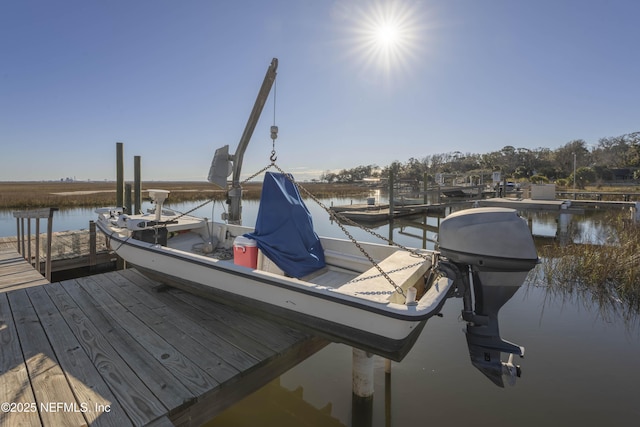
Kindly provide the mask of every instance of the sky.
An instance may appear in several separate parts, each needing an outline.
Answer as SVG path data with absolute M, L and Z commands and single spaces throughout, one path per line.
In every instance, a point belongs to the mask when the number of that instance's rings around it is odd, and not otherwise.
M 49 180 L 115 180 L 116 142 L 124 143 L 126 179 L 133 179 L 133 156 L 141 156 L 143 180 L 206 180 L 214 151 L 227 143 L 234 153 L 272 58 L 279 58 L 278 76 L 246 152 L 242 168 L 244 178 L 269 165 L 272 146 L 269 127 L 275 123 L 280 129 L 275 145 L 278 166 L 301 180 L 319 178 L 322 173 L 368 165 L 384 166 L 442 152 L 487 153 L 506 146 L 554 149 L 579 138 L 594 146 L 602 138 L 640 131 L 640 24 L 639 0 L 270 0 L 57 0 L 0 0 L 0 181 Z

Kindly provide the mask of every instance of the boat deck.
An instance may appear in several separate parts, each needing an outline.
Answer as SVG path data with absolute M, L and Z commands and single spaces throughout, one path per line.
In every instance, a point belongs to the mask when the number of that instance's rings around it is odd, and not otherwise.
M 398 287 L 407 289 L 415 284 L 426 272 L 432 266 L 430 262 L 407 251 L 397 251 L 386 258 L 378 261 L 379 267 L 388 274 L 388 278 L 383 275 L 362 256 L 346 255 L 332 251 L 327 254 L 327 267 L 301 279 L 302 281 L 321 286 L 334 288 L 340 293 L 352 295 L 371 301 L 382 303 L 391 302 L 391 297 L 397 292 L 388 279 L 389 277 Z M 168 247 L 174 249 L 207 256 L 217 259 L 223 262 L 233 262 L 233 255 L 231 250 L 223 250 L 223 260 L 219 256 L 219 251 L 207 255 L 194 248 L 206 242 L 197 232 L 190 232 L 176 235 L 168 240 Z M 351 270 L 332 265 L 330 259 L 336 257 L 353 261 L 356 260 L 357 268 L 362 268 L 363 264 L 370 268 L 361 273 Z M 281 270 L 266 258 L 258 254 L 258 269 L 278 274 L 284 274 Z

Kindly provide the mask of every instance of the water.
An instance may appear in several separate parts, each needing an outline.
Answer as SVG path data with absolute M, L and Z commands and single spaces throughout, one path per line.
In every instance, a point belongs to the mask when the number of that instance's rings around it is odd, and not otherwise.
M 392 364 L 391 376 L 385 376 L 383 359 L 376 357 L 375 392 L 370 422 L 354 424 L 351 385 L 351 349 L 341 344 L 330 345 L 211 421 L 207 426 L 315 426 L 319 427 L 360 425 L 401 427 L 414 425 L 571 426 L 637 425 L 640 415 L 636 392 L 640 379 L 640 328 L 635 320 L 627 321 L 603 310 L 590 300 L 588 295 L 554 295 L 535 284 L 521 288 L 500 312 L 500 327 L 502 338 L 526 347 L 525 358 L 515 361 L 522 366 L 522 374 L 515 386 L 497 387 L 471 365 L 464 333 L 465 323 L 459 319 L 462 302 L 451 298 L 444 306 L 443 317 L 430 319 L 414 347 L 402 362 Z M 548 237 L 559 234 L 576 241 L 602 241 L 608 233 L 600 215 L 594 214 L 563 217 L 547 213 L 523 213 L 531 217 L 533 234 Z M 95 218 L 91 210 L 76 210 L 56 212 L 54 219 L 54 230 L 86 228 L 89 220 Z M 339 229 L 328 221 L 328 214 L 311 202 L 308 206 L 313 215 L 318 234 L 344 237 Z M 403 235 L 394 229 L 394 238 L 405 245 L 433 248 L 433 243 L 410 236 L 422 236 L 422 231 L 405 227 Z M 9 213 L 0 213 L 0 235 L 15 235 L 15 221 Z M 244 202 L 244 224 L 254 224 L 257 211 L 257 202 Z M 210 204 L 196 213 L 218 220 L 224 208 L 217 203 L 213 211 Z M 377 241 L 365 231 L 349 227 L 355 237 L 362 240 Z M 386 225 L 375 230 L 386 237 L 389 231 Z M 348 204 L 351 200 L 334 200 L 334 204 Z M 437 218 L 428 218 L 428 224 L 437 225 Z M 173 206 L 180 210 L 188 210 L 189 206 Z

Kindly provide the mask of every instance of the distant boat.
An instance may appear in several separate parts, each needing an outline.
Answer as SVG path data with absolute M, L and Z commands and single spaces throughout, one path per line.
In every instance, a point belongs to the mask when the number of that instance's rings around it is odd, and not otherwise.
M 393 199 L 395 207 L 396 206 L 416 205 L 425 204 L 424 199 L 423 197 L 412 197 L 398 196 Z

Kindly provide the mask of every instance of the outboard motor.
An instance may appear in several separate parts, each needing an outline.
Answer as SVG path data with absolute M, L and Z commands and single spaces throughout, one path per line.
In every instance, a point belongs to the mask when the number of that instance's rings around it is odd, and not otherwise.
M 515 210 L 503 208 L 476 208 L 453 213 L 441 222 L 439 233 L 439 247 L 441 255 L 446 257 L 459 271 L 456 285 L 459 296 L 462 296 L 464 305 L 462 316 L 467 323 L 466 335 L 472 364 L 496 384 L 501 387 L 505 386 L 501 375 L 508 374 L 511 383 L 515 383 L 515 376 L 520 377 L 520 367 L 513 364 L 513 354 L 524 356 L 524 348 L 501 339 L 498 322 L 498 311 L 515 293 L 523 283 L 528 273 L 538 262 L 537 254 L 532 235 L 524 219 L 519 216 Z M 501 361 L 501 352 L 510 353 L 509 361 L 505 363 Z

